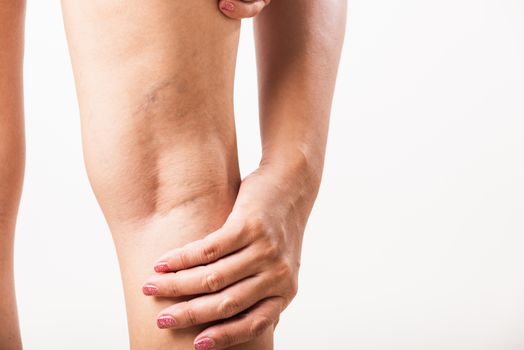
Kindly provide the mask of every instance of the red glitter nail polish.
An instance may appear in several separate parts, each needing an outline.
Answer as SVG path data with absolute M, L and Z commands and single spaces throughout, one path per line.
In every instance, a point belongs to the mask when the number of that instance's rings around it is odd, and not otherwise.
M 154 267 L 155 272 L 161 273 L 165 272 L 169 272 L 170 270 L 170 269 L 167 262 L 161 262 L 157 264 Z
M 147 284 L 143 286 L 142 290 L 145 295 L 149 296 L 153 296 L 158 294 L 159 292 L 159 290 L 155 285 Z
M 223 10 L 229 11 L 231 12 L 235 10 L 235 6 L 232 2 L 228 1 L 223 1 L 220 8 Z
M 213 339 L 209 338 L 202 338 L 194 343 L 195 349 L 198 350 L 212 350 L 215 346 L 215 342 Z
M 157 320 L 157 326 L 162 329 L 174 327 L 176 325 L 176 321 L 175 320 L 172 316 L 166 315 L 162 316 L 160 316 Z

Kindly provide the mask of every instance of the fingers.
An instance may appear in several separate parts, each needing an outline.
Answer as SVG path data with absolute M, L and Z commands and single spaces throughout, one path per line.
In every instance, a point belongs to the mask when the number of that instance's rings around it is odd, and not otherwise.
M 240 19 L 253 17 L 257 15 L 269 4 L 271 0 L 219 0 L 219 7 L 222 13 L 228 17 L 235 19 Z
M 196 337 L 194 343 L 195 349 L 200 350 L 221 349 L 225 349 L 235 345 L 247 342 L 262 335 L 268 329 L 273 329 L 273 325 L 277 322 L 282 309 L 282 298 L 276 297 L 272 297 L 259 302 L 246 313 L 235 317 L 206 329 Z
M 155 272 L 168 272 L 182 270 L 211 263 L 221 258 L 246 246 L 249 242 L 249 236 L 245 234 L 243 229 L 237 225 L 231 224 L 225 224 L 224 226 L 208 235 L 204 238 L 190 243 L 180 248 L 175 249 L 167 253 L 156 262 L 154 268 Z
M 150 295 L 168 297 L 172 297 L 210 293 L 221 290 L 247 277 L 255 275 L 260 269 L 260 263 L 256 251 L 256 247 L 250 246 L 240 251 L 221 259 L 209 265 L 196 267 L 174 273 L 166 273 L 153 276 L 149 278 L 142 288 L 145 295 Z
M 272 294 L 271 280 L 258 275 L 243 280 L 232 286 L 218 293 L 204 295 L 187 301 L 176 304 L 164 310 L 160 314 L 157 320 L 158 328 L 185 328 L 209 322 L 228 318 L 237 315 L 261 300 Z

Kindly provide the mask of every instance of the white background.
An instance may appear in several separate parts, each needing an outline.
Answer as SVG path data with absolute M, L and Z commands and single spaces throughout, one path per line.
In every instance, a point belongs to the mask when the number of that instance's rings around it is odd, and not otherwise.
M 524 2 L 520 0 L 350 0 L 347 34 L 334 105 L 325 174 L 321 191 L 306 233 L 299 296 L 284 313 L 276 333 L 276 349 L 318 349 L 385 350 L 435 349 L 524 350 Z M 78 111 L 58 1 L 28 1 L 26 66 L 27 168 L 16 242 L 16 277 L 22 332 L 26 349 L 128 349 L 123 293 L 111 237 L 86 179 L 81 152 Z M 256 167 L 259 153 L 255 76 L 251 22 L 244 22 L 237 79 L 236 108 L 242 169 L 244 175 Z

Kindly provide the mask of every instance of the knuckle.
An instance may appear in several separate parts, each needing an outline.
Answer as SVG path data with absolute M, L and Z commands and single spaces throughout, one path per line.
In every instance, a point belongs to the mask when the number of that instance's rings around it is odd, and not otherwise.
M 184 312 L 184 316 L 186 321 L 188 325 L 192 326 L 197 325 L 197 320 L 195 312 L 192 306 L 192 305 L 191 301 L 187 302 L 186 303 L 186 307 Z
M 290 264 L 286 261 L 280 261 L 277 266 L 276 273 L 276 274 L 280 280 L 286 280 L 286 281 L 293 277 L 293 270 Z
M 213 243 L 204 246 L 202 250 L 202 260 L 208 262 L 217 260 L 219 256 L 219 248 L 217 244 Z
M 237 337 L 233 335 L 230 331 L 226 330 L 224 330 L 220 337 L 222 339 L 222 343 L 226 346 L 228 347 L 237 343 Z
M 278 290 L 280 290 L 286 297 L 291 300 L 297 295 L 298 291 L 298 276 L 296 275 L 292 265 L 286 261 L 278 262 L 274 275 L 276 281 L 278 281 L 277 284 L 279 285 Z
M 259 216 L 252 216 L 248 219 L 246 221 L 245 225 L 245 229 L 251 234 L 256 237 L 258 237 L 266 232 L 266 223 L 262 215 L 257 215 Z
M 269 241 L 264 245 L 263 252 L 263 257 L 264 259 L 269 261 L 273 261 L 279 257 L 280 253 L 280 248 L 278 244 L 275 242 Z
M 290 290 L 289 288 L 290 293 L 292 300 L 298 293 L 299 285 L 297 280 L 294 277 L 291 282 Z
M 244 229 L 245 227 L 246 221 L 243 215 L 237 212 L 231 212 L 226 221 L 222 227 L 222 229 L 223 229 L 227 231 L 240 231 Z
M 190 263 L 190 259 L 189 255 L 187 251 L 181 251 L 178 256 L 179 256 L 180 265 L 184 268 L 190 266 L 189 263 Z
M 208 291 L 209 292 L 214 292 L 219 290 L 223 287 L 224 283 L 224 279 L 222 275 L 219 273 L 215 271 L 213 271 L 206 276 L 204 281 L 203 284 L 204 290 Z
M 178 285 L 176 280 L 172 280 L 169 285 L 169 289 L 171 296 L 177 296 L 179 291 Z
M 221 303 L 219 306 L 219 311 L 218 309 L 219 315 L 223 318 L 227 318 L 237 314 L 241 310 L 239 302 L 234 298 L 232 297 L 226 297 Z
M 272 321 L 268 318 L 263 316 L 259 316 L 253 320 L 250 326 L 249 333 L 250 338 L 256 338 L 262 335 L 267 328 L 272 324 Z

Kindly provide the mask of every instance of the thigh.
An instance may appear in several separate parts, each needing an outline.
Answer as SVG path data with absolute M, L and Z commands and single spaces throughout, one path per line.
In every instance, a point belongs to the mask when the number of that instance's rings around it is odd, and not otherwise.
M 169 331 L 156 329 L 156 314 L 174 301 L 144 297 L 141 292 L 142 283 L 150 275 L 154 261 L 163 253 L 172 248 L 202 237 L 221 226 L 231 209 L 240 184 L 233 113 L 233 81 L 240 22 L 227 19 L 218 12 L 215 0 L 88 1 L 64 0 L 63 7 L 80 102 L 85 159 L 90 180 L 113 235 L 122 271 L 128 314 L 131 344 L 134 349 L 188 349 L 202 326 L 182 331 Z M 259 339 L 238 349 L 269 349 L 273 336 L 268 333 Z
M 83 139 L 88 173 L 105 213 L 111 217 L 127 221 L 162 212 L 167 212 L 179 202 L 190 200 L 191 194 L 183 196 L 184 191 L 191 192 L 199 186 L 208 186 L 213 179 L 204 175 L 217 171 L 229 172 L 228 164 L 221 164 L 222 169 L 216 169 L 216 161 L 231 162 L 212 152 L 225 147 L 232 156 L 235 152 L 232 96 L 234 68 L 239 27 L 238 23 L 225 19 L 216 11 L 214 0 L 173 1 L 159 0 L 144 1 L 132 0 L 90 1 L 63 0 L 63 8 L 81 110 Z M 188 168 L 200 172 L 191 184 L 186 184 Z

